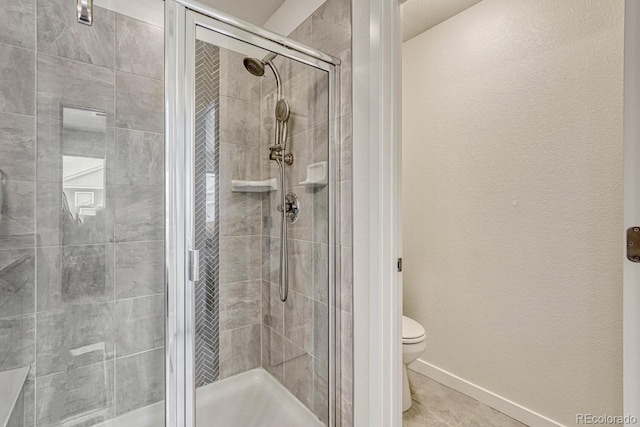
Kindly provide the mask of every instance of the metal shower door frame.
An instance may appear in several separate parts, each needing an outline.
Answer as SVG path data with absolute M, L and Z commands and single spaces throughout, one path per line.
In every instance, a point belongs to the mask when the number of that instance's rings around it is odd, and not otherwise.
M 165 248 L 166 280 L 165 417 L 166 427 L 195 427 L 196 398 L 195 375 L 195 282 L 189 279 L 189 252 L 195 249 L 194 194 L 195 172 L 195 51 L 196 29 L 200 27 L 256 46 L 327 72 L 329 87 L 329 145 L 329 202 L 328 206 L 329 296 L 328 308 L 329 312 L 329 426 L 339 425 L 339 411 L 336 392 L 339 377 L 339 347 L 337 343 L 339 324 L 336 307 L 336 243 L 338 202 L 337 193 L 337 161 L 339 134 L 339 73 L 340 60 L 303 44 L 217 11 L 196 1 L 182 0 L 165 0 L 165 165 L 166 197 L 165 201 L 166 241 Z

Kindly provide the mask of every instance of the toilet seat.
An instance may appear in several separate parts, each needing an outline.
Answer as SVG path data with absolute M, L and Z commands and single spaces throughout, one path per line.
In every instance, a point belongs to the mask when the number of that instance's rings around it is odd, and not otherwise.
M 426 337 L 426 332 L 423 326 L 416 321 L 408 317 L 403 315 L 402 336 L 403 334 L 403 344 L 412 344 L 419 343 L 424 341 Z

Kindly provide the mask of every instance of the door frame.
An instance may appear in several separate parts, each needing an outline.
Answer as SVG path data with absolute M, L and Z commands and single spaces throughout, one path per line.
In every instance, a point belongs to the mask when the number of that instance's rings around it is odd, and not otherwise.
M 395 261 L 402 254 L 401 193 L 401 148 L 402 36 L 401 5 L 405 0 L 353 0 L 353 62 L 354 100 L 353 133 L 354 303 L 354 426 L 401 426 L 401 356 L 402 276 L 395 271 Z M 640 224 L 640 119 L 640 46 L 640 4 L 635 0 L 625 0 L 624 131 L 624 242 L 627 228 Z M 626 242 L 623 246 L 623 412 L 640 418 L 640 265 L 626 260 Z
M 640 265 L 626 259 L 626 229 L 640 224 L 640 119 L 640 48 L 640 4 L 635 0 L 625 0 L 624 47 L 624 184 L 623 247 L 623 339 L 623 413 L 636 416 L 640 420 Z
M 402 275 L 397 270 L 397 261 L 401 256 L 401 100 L 402 26 L 400 5 L 405 0 L 353 0 L 353 204 L 353 214 L 354 360 L 354 385 L 353 408 L 355 426 L 381 427 L 400 426 L 402 422 L 402 350 L 401 346 L 402 294 Z

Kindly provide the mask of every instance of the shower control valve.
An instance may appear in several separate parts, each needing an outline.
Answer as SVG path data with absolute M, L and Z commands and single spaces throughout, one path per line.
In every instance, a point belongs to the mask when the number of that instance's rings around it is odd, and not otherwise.
M 298 196 L 294 193 L 289 193 L 286 195 L 284 207 L 283 209 L 283 205 L 279 205 L 275 208 L 280 212 L 285 212 L 286 217 L 289 222 L 294 223 L 297 221 L 300 214 L 300 206 Z

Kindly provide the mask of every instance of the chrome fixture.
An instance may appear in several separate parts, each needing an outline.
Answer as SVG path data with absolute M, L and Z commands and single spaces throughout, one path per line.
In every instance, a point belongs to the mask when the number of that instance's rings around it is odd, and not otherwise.
M 264 75 L 265 65 L 269 64 L 270 66 L 271 62 L 277 55 L 273 53 L 270 53 L 261 60 L 254 58 L 247 57 L 243 61 L 245 68 L 252 74 L 256 76 L 260 77 Z M 277 78 L 279 81 L 279 74 Z
M 269 147 L 269 159 L 276 162 L 279 167 L 280 194 L 281 196 L 280 203 L 276 208 L 281 214 L 281 235 L 279 285 L 280 298 L 283 303 L 287 300 L 289 285 L 287 239 L 288 241 L 288 222 L 294 222 L 298 220 L 300 209 L 297 196 L 293 193 L 286 194 L 285 165 L 291 165 L 294 160 L 293 153 L 287 153 L 288 123 L 290 116 L 290 106 L 287 100 L 283 98 L 281 81 L 279 73 L 273 61 L 277 57 L 275 53 L 270 53 L 261 60 L 248 57 L 243 60 L 244 67 L 253 75 L 259 77 L 264 76 L 266 65 L 272 70 L 276 81 L 276 89 L 277 101 L 275 109 L 276 126 L 275 131 L 275 140 L 273 145 Z
M 291 165 L 294 159 L 292 153 L 285 153 L 286 149 L 286 143 L 288 136 L 288 120 L 290 116 L 290 107 L 288 102 L 285 98 L 280 98 L 277 103 L 275 108 L 276 126 L 276 143 L 269 148 L 270 152 L 270 160 L 280 162 L 284 161 L 287 165 Z
M 77 0 L 77 19 L 79 23 L 91 26 L 93 21 L 93 0 Z
M 298 197 L 295 193 L 287 193 L 285 199 L 286 199 L 284 212 L 289 222 L 294 223 L 298 220 L 301 207 Z M 282 205 L 278 205 L 276 209 L 280 212 L 284 211 L 283 210 Z

